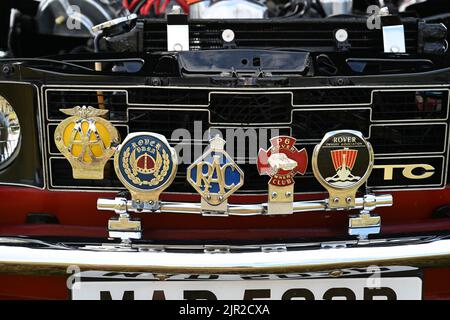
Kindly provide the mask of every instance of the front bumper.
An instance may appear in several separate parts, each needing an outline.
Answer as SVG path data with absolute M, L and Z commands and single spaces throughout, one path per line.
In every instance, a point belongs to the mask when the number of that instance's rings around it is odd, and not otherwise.
M 163 274 L 270 274 L 333 270 L 356 267 L 385 266 L 450 267 L 450 237 L 436 236 L 420 237 L 381 239 L 364 242 L 336 242 L 300 244 L 284 246 L 252 246 L 222 247 L 219 251 L 218 247 L 203 247 L 203 251 L 194 246 L 178 246 L 174 248 L 143 245 L 91 244 L 59 244 L 24 238 L 0 238 L 0 273 L 37 274 L 67 274 L 68 268 L 75 266 L 84 271 L 89 270 L 132 272 L 145 272 Z

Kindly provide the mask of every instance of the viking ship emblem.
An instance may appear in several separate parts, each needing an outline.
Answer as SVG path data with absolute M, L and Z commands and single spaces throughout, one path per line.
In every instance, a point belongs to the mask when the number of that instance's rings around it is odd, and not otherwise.
M 372 171 L 374 160 L 374 152 L 372 147 L 361 132 L 353 130 L 339 130 L 326 133 L 321 141 L 314 149 L 312 159 L 312 166 L 314 175 L 317 179 L 327 190 L 329 194 L 328 205 L 332 208 L 351 208 L 355 206 L 355 197 L 358 190 L 368 179 Z
M 332 177 L 326 178 L 326 181 L 331 182 L 345 186 L 349 182 L 357 181 L 361 178 L 358 176 L 354 176 L 351 172 L 355 164 L 357 157 L 358 151 L 345 148 L 341 150 L 334 150 L 330 152 L 331 157 L 332 159 L 333 165 L 337 173 Z

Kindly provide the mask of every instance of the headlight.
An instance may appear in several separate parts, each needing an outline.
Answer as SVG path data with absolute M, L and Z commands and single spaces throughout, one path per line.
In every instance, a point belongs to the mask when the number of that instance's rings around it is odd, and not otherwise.
M 8 165 L 14 160 L 17 155 L 20 148 L 21 135 L 21 131 L 19 121 L 17 115 L 12 107 L 8 101 L 0 95 L 0 170 L 4 168 Z

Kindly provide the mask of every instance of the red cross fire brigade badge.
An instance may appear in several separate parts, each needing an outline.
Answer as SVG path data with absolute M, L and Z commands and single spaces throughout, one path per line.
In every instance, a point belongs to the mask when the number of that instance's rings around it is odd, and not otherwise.
M 296 139 L 288 136 L 280 136 L 270 139 L 271 146 L 268 150 L 260 149 L 258 155 L 257 164 L 257 168 L 260 175 L 270 175 L 269 183 L 268 210 L 269 214 L 291 214 L 293 210 L 294 178 L 295 174 L 305 174 L 308 164 L 308 156 L 305 149 L 298 150 L 295 146 Z

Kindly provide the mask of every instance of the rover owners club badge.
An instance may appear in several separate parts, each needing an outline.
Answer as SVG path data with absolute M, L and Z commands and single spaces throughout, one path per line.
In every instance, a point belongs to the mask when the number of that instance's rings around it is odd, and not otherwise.
M 108 113 L 108 110 L 94 108 L 90 106 L 77 106 L 71 109 L 60 109 L 61 112 L 70 116 L 61 122 L 57 127 L 54 134 L 54 138 L 56 146 L 61 153 L 67 158 L 71 165 L 74 179 L 103 179 L 104 175 L 104 167 L 106 163 L 115 152 L 115 148 L 120 141 L 119 133 L 115 127 L 108 121 L 101 117 Z
M 312 159 L 313 172 L 318 181 L 329 191 L 329 207 L 352 207 L 355 203 L 355 195 L 359 187 L 366 182 L 372 170 L 374 159 L 374 154 L 371 145 L 366 141 L 361 132 L 349 130 L 342 130 L 327 133 L 322 140 L 320 144 L 315 147 Z
M 224 149 L 225 141 L 217 135 L 210 141 L 210 145 L 207 151 L 198 159 L 188 167 L 187 174 L 187 180 L 202 197 L 202 210 L 226 211 L 227 203 L 226 199 L 242 186 L 244 182 L 244 174 L 242 171 Z
M 119 147 L 115 155 L 114 162 L 115 168 L 117 175 L 126 188 L 130 191 L 133 200 L 146 201 L 157 201 L 161 192 L 169 186 L 174 179 L 177 169 L 177 157 L 175 149 L 171 148 L 165 137 L 159 134 L 146 132 L 129 134 Z
M 305 149 L 298 150 L 295 146 L 296 139 L 288 136 L 280 136 L 270 139 L 271 146 L 268 150 L 260 149 L 258 154 L 257 167 L 260 176 L 265 174 L 270 176 L 269 185 L 268 214 L 289 214 L 293 212 L 294 178 L 295 174 L 305 174 L 308 163 L 308 156 Z

